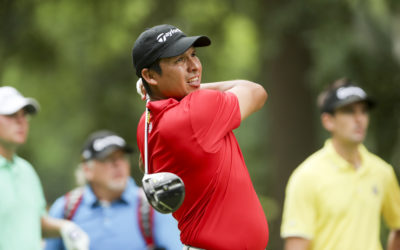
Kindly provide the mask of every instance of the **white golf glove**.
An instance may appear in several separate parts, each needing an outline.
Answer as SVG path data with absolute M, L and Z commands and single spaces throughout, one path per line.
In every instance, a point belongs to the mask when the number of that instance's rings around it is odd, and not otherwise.
M 146 93 L 145 89 L 143 85 L 142 79 L 140 77 L 139 79 L 136 83 L 136 88 L 137 92 L 140 96 L 142 100 L 145 100 L 146 98 Z
M 65 246 L 67 250 L 89 250 L 89 243 L 90 241 L 88 236 L 86 232 L 85 232 L 78 226 L 74 223 L 70 221 L 67 221 L 62 227 L 60 232 Z

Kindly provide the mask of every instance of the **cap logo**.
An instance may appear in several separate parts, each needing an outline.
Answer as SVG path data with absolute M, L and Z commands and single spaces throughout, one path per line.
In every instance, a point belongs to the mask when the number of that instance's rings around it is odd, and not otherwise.
M 109 136 L 102 138 L 96 139 L 93 143 L 93 148 L 97 151 L 101 151 L 105 149 L 107 147 L 111 145 L 117 145 L 122 147 L 125 146 L 125 141 L 121 137 L 113 135 L 114 136 Z
M 166 40 L 174 34 L 177 33 L 182 33 L 182 31 L 180 29 L 176 28 L 172 29 L 169 29 L 171 30 L 165 33 L 161 33 L 157 36 L 156 40 L 161 43 L 166 42 Z
M 342 87 L 338 89 L 336 93 L 338 99 L 345 99 L 349 97 L 350 96 L 358 96 L 361 98 L 366 98 L 367 95 L 366 94 L 361 88 L 357 87 Z

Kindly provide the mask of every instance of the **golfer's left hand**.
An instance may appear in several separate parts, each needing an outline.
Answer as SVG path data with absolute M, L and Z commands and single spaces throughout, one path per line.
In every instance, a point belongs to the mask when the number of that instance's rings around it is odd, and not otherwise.
M 136 83 L 136 86 L 137 92 L 140 96 L 142 100 L 145 100 L 146 98 L 146 91 L 143 85 L 142 79 L 140 77 Z

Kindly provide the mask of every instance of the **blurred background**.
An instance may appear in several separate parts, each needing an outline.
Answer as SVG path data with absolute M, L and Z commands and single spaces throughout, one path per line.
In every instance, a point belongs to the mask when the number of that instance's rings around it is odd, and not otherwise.
M 270 241 L 267 249 L 282 249 L 282 242 L 279 236 L 281 213 L 286 183 L 293 169 L 309 155 L 321 147 L 328 134 L 322 130 L 316 105 L 316 96 L 325 86 L 338 78 L 346 76 L 362 86 L 379 104 L 371 115 L 371 124 L 366 144 L 369 149 L 393 165 L 398 177 L 400 169 L 400 1 L 394 0 L 295 1 L 281 0 L 218 0 L 85 0 L 0 0 L 0 85 L 12 85 L 28 96 L 34 97 L 41 103 L 41 112 L 31 120 L 31 133 L 27 144 L 20 149 L 19 154 L 31 162 L 41 178 L 48 204 L 75 186 L 74 171 L 79 161 L 81 147 L 88 134 L 99 129 L 110 129 L 122 135 L 136 148 L 136 125 L 146 106 L 136 93 L 135 85 L 137 78 L 132 65 L 131 50 L 135 39 L 145 28 L 164 23 L 174 24 L 189 35 L 208 35 L 212 41 L 212 46 L 197 50 L 203 65 L 203 82 L 237 79 L 246 79 L 261 83 L 269 93 L 269 99 L 263 109 L 249 118 L 235 131 L 256 190 L 262 202 L 270 227 Z M 137 167 L 138 152 L 132 156 L 132 175 L 140 184 L 141 174 Z M 386 239 L 387 230 L 382 228 L 382 239 Z

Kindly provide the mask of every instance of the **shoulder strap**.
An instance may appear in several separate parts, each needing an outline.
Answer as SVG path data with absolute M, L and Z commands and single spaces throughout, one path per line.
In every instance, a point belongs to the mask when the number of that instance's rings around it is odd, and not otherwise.
M 155 249 L 155 245 L 153 237 L 154 209 L 150 205 L 147 200 L 146 196 L 140 187 L 138 191 L 139 193 L 138 212 L 137 214 L 139 223 L 139 227 L 148 249 Z M 82 200 L 84 191 L 84 187 L 77 187 L 69 192 L 65 195 L 64 216 L 65 219 L 72 220 L 72 219 Z
M 154 211 L 153 209 L 148 202 L 144 192 L 140 187 L 138 191 L 139 193 L 138 212 L 139 226 L 143 237 L 146 243 L 148 249 L 155 249 L 155 243 L 153 237 L 153 222 L 154 224 L 153 217 Z
M 84 191 L 84 187 L 78 187 L 68 192 L 65 196 L 64 214 L 64 218 L 68 220 L 72 220 L 73 217 L 82 200 Z

